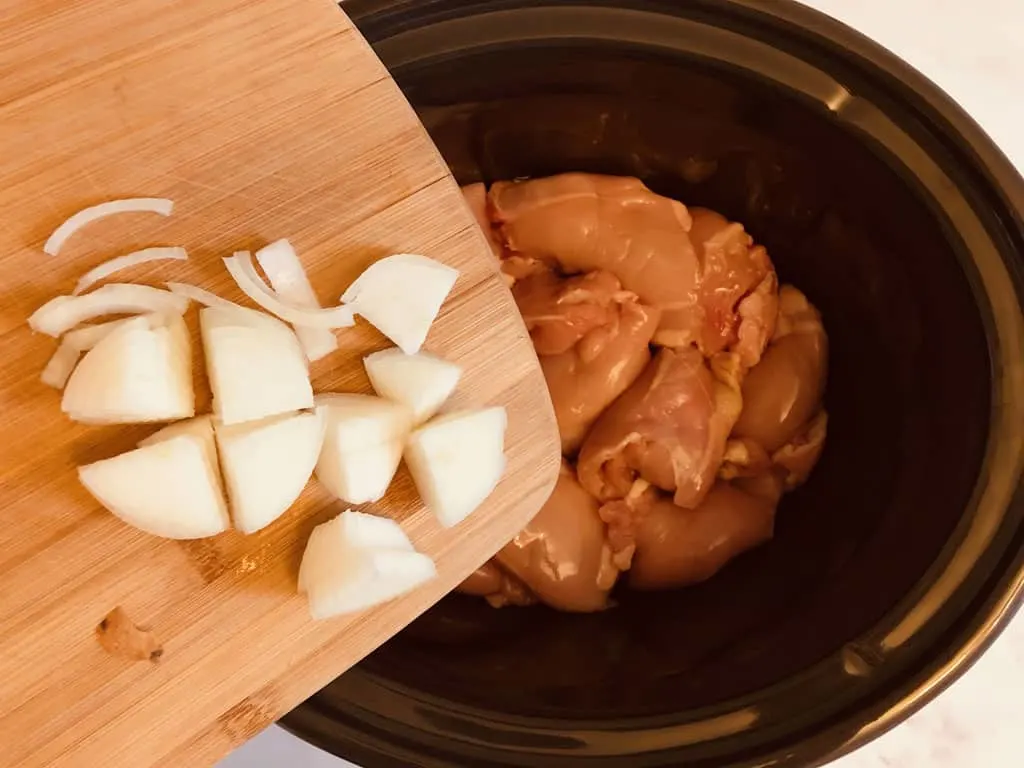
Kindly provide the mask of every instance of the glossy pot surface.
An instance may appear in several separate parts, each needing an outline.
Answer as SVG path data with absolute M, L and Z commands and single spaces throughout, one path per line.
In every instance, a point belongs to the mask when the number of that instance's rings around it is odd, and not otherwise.
M 481 602 L 452 595 L 385 647 L 285 717 L 284 725 L 319 746 L 366 766 L 810 766 L 864 742 L 907 716 L 965 669 L 1011 615 L 1024 589 L 1024 320 L 1024 182 L 975 124 L 935 87 L 888 53 L 841 25 L 797 4 L 748 0 L 590 0 L 356 0 L 345 5 L 422 117 L 461 183 L 579 170 L 640 176 L 657 191 L 738 219 L 768 249 L 783 280 L 797 284 L 821 310 L 830 336 L 829 438 L 823 458 L 807 486 L 784 499 L 773 542 L 741 557 L 706 584 L 669 593 L 618 593 L 619 607 L 597 615 L 566 615 L 540 608 L 492 610 Z

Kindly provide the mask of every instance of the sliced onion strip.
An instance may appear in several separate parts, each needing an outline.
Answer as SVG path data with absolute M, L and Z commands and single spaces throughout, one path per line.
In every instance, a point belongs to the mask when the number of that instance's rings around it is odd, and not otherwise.
M 299 307 L 310 309 L 321 309 L 320 303 L 310 283 L 307 275 L 294 249 L 288 240 L 282 239 L 272 243 L 256 252 L 255 257 L 266 275 L 271 287 L 282 300 L 290 302 Z M 330 329 L 296 325 L 295 332 L 309 361 L 313 362 L 327 356 L 338 348 L 338 343 L 334 334 Z
M 81 352 L 87 351 L 95 346 L 104 338 L 119 327 L 130 321 L 133 318 L 124 318 L 100 324 L 82 326 L 66 333 L 62 339 L 62 343 L 67 343 Z
M 305 326 L 319 328 L 332 328 L 347 327 L 354 324 L 354 316 L 350 307 L 340 306 L 324 309 L 313 309 L 298 307 L 283 301 L 263 282 L 255 268 L 251 254 L 244 250 L 224 259 L 225 266 L 241 290 L 257 304 L 274 315 L 296 326 Z
M 187 253 L 185 249 L 180 247 L 151 247 L 119 256 L 111 259 L 90 270 L 81 277 L 71 295 L 80 294 L 97 282 L 120 270 L 148 262 L 160 260 L 178 260 L 183 261 L 187 259 Z
M 172 282 L 167 282 L 167 287 L 174 293 L 191 299 L 204 306 L 242 312 L 247 318 L 264 322 L 270 327 L 279 330 L 286 330 L 290 335 L 293 331 L 276 317 L 258 309 L 253 309 L 223 298 L 204 289 L 191 284 Z
M 173 201 L 162 198 L 129 198 L 109 201 L 79 211 L 66 220 L 53 232 L 44 245 L 44 253 L 56 256 L 68 238 L 87 224 L 110 215 L 129 212 L 151 212 L 166 216 L 171 214 L 173 207 Z
M 43 384 L 59 390 L 63 388 L 78 362 L 81 352 L 78 348 L 64 339 L 60 344 L 42 371 L 40 378 Z
M 77 296 L 62 295 L 54 298 L 38 309 L 29 319 L 29 325 L 35 331 L 57 337 L 81 323 L 96 317 L 117 314 L 140 314 L 149 313 L 184 314 L 190 299 L 164 290 L 142 285 L 114 283 L 102 287 L 88 294 Z
M 166 286 L 172 293 L 194 301 L 205 306 L 229 309 L 241 309 L 249 311 L 255 311 L 221 297 L 207 290 L 192 284 L 175 282 L 167 282 Z

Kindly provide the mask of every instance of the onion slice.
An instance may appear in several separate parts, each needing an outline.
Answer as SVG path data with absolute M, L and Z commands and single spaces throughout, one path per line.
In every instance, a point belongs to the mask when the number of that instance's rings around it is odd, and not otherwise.
M 268 326 L 276 329 L 283 328 L 291 332 L 279 319 L 261 310 L 249 308 L 218 296 L 207 290 L 191 284 L 171 282 L 165 283 L 171 292 L 195 301 L 203 306 L 238 312 L 240 318 L 243 318 L 243 324 L 250 324 L 254 322 L 263 322 Z
M 274 242 L 256 252 L 255 258 L 266 275 L 271 287 L 281 299 L 307 309 L 320 309 L 321 305 L 310 283 L 307 275 L 293 247 L 286 238 Z M 321 359 L 337 349 L 339 345 L 334 334 L 330 329 L 296 325 L 295 330 L 307 359 L 311 362 Z
M 192 284 L 175 282 L 167 282 L 166 286 L 172 293 L 195 301 L 204 306 L 253 311 L 241 305 L 221 297 L 207 290 Z
M 130 321 L 130 317 L 99 324 L 82 326 L 66 333 L 61 341 L 69 344 L 82 352 L 91 349 L 114 330 Z
M 88 294 L 77 296 L 62 295 L 54 298 L 38 309 L 29 319 L 29 325 L 33 330 L 50 336 L 57 337 L 80 323 L 99 316 L 117 314 L 163 313 L 171 315 L 183 315 L 188 305 L 189 299 L 164 290 L 142 285 L 114 283 L 102 287 Z
M 152 261 L 163 260 L 178 260 L 183 261 L 187 259 L 187 253 L 185 249 L 180 247 L 151 247 L 119 256 L 111 259 L 90 270 L 81 277 L 71 295 L 79 295 L 95 283 L 120 270 Z
M 247 251 L 241 251 L 224 259 L 225 266 L 241 290 L 262 308 L 293 325 L 320 328 L 331 328 L 348 327 L 354 324 L 354 316 L 351 309 L 343 305 L 325 309 L 314 309 L 299 307 L 283 301 L 263 282 L 255 268 L 251 254 Z
M 53 232 L 44 245 L 43 251 L 50 255 L 57 255 L 64 244 L 73 234 L 86 225 L 101 218 L 115 214 L 131 212 L 151 212 L 166 216 L 171 214 L 173 207 L 173 201 L 162 198 L 129 198 L 109 201 L 79 211 L 66 220 Z
M 63 389 L 67 381 L 78 362 L 81 352 L 77 347 L 63 340 L 44 368 L 40 377 L 43 384 L 59 390 Z

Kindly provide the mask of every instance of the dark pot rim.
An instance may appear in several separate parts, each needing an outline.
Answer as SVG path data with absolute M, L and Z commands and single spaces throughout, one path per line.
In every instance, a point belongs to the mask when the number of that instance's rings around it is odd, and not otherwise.
M 898 57 L 853 30 L 815 10 L 795 3 L 760 0 L 692 0 L 684 6 L 665 0 L 349 0 L 344 7 L 371 43 L 465 16 L 515 9 L 546 11 L 556 8 L 656 13 L 663 17 L 729 21 L 729 28 L 754 37 L 768 33 L 785 57 L 788 43 L 808 61 L 820 56 L 843 68 L 852 80 L 871 80 L 927 131 L 932 154 L 926 153 L 876 106 L 850 119 L 867 137 L 897 153 L 929 193 L 954 183 L 934 161 L 933 153 L 951 158 L 961 190 L 951 196 L 964 210 L 936 210 L 939 217 L 958 225 L 949 238 L 960 240 L 965 267 L 983 306 L 993 368 L 993 412 L 988 454 L 972 507 L 942 555 L 909 596 L 867 636 L 846 645 L 832 660 L 831 675 L 874 669 L 883 651 L 905 652 L 908 644 L 925 643 L 936 648 L 926 660 L 916 659 L 888 681 L 885 695 L 837 709 L 825 722 L 799 734 L 788 733 L 770 746 L 721 760 L 717 765 L 817 765 L 838 757 L 879 736 L 924 706 L 969 669 L 1007 624 L 1024 601 L 1024 485 L 1022 480 L 1024 397 L 1024 179 L 980 127 L 949 96 Z M 501 719 L 501 729 L 489 731 L 470 714 L 355 670 L 348 673 L 359 699 L 340 705 L 310 699 L 281 720 L 283 726 L 300 737 L 331 752 L 373 765 L 487 765 L 484 737 L 463 753 L 440 737 L 445 722 L 463 719 L 471 725 L 456 730 L 495 734 L 499 744 L 527 745 L 542 730 L 521 718 Z M 637 760 L 609 753 L 584 763 L 642 765 Z M 547 722 L 548 733 L 560 726 L 575 737 L 591 724 Z M 804 94 L 822 104 L 828 91 L 804 83 Z M 546 764 L 557 764 L 562 754 L 542 750 L 532 753 Z M 627 722 L 615 732 L 624 737 L 631 729 Z M 633 732 L 650 736 L 652 723 Z M 377 49 L 388 64 L 387 42 Z M 424 710 L 435 714 L 434 721 L 416 715 Z M 416 724 L 431 726 L 429 738 Z

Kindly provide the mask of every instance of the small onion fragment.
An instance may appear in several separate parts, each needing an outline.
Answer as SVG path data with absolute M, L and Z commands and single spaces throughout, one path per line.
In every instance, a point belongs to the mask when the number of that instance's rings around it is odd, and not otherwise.
M 282 301 L 263 281 L 256 270 L 251 254 L 247 251 L 241 251 L 224 259 L 225 266 L 241 290 L 258 305 L 280 318 L 296 326 L 323 328 L 349 327 L 354 324 L 353 312 L 349 307 L 341 306 L 324 309 L 314 309 L 299 307 Z
M 33 330 L 54 337 L 58 337 L 78 324 L 102 315 L 126 314 L 161 313 L 169 315 L 182 315 L 188 307 L 189 299 L 164 290 L 142 285 L 114 283 L 102 287 L 88 294 L 77 296 L 64 295 L 55 297 L 37 310 L 29 319 L 29 325 Z
M 63 339 L 60 344 L 44 368 L 40 377 L 43 384 L 59 390 L 63 388 L 75 367 L 82 351 Z
M 81 277 L 71 295 L 79 295 L 95 283 L 120 270 L 152 261 L 163 260 L 187 260 L 187 251 L 181 247 L 151 247 L 119 256 L 111 259 L 90 270 Z
M 257 251 L 254 256 L 266 275 L 271 287 L 281 299 L 307 309 L 320 309 L 321 305 L 310 283 L 307 275 L 293 247 L 287 239 L 280 239 Z M 333 332 L 329 329 L 295 325 L 295 332 L 309 361 L 313 362 L 327 356 L 338 348 L 338 342 Z
M 162 198 L 129 198 L 109 201 L 82 210 L 73 215 L 64 222 L 53 232 L 44 245 L 43 251 L 50 255 L 57 255 L 67 239 L 81 228 L 94 221 L 114 214 L 132 212 L 151 212 L 166 216 L 171 214 L 173 207 L 173 201 Z

